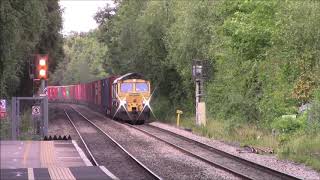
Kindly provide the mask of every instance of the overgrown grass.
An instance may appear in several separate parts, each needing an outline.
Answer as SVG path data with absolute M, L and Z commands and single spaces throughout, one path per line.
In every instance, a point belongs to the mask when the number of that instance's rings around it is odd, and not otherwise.
M 31 113 L 31 109 L 26 109 L 21 115 L 21 119 L 19 131 L 20 131 L 20 135 L 18 138 L 18 140 L 39 140 L 41 137 L 38 135 L 36 133 L 33 122 L 32 121 Z M 11 120 L 9 115 L 7 118 L 0 121 L 0 140 L 11 140 Z
M 195 125 L 195 120 L 190 118 L 181 120 L 181 126 L 192 129 L 196 133 L 200 135 L 215 139 L 220 140 L 231 143 L 237 143 L 242 146 L 245 145 L 250 145 L 263 146 L 273 148 L 278 148 L 278 142 L 276 137 L 272 136 L 272 134 L 267 131 L 252 125 L 238 124 L 215 120 L 209 119 L 207 122 L 206 126 L 202 126 L 200 127 Z
M 36 133 L 34 127 L 34 125 L 32 121 L 31 113 L 31 109 L 27 109 L 22 113 L 21 118 L 20 131 L 20 135 L 19 139 L 22 140 L 36 140 L 40 138 Z
M 320 171 L 320 134 L 314 135 L 305 135 L 299 136 L 298 134 L 292 138 L 285 144 L 279 147 L 278 156 L 281 158 L 294 160 L 292 161 L 303 163 L 310 166 L 319 171 Z
M 11 138 L 11 130 L 10 121 L 8 117 L 4 119 L 1 119 L 0 122 L 0 140 L 7 140 Z
M 310 135 L 301 135 L 301 133 L 297 133 L 286 136 L 285 141 L 283 141 L 283 136 L 279 134 L 272 134 L 271 130 L 267 130 L 253 125 L 230 122 L 226 121 L 222 121 L 210 119 L 207 120 L 207 125 L 200 127 L 196 126 L 194 118 L 185 118 L 183 117 L 180 123 L 180 126 L 186 128 L 191 128 L 193 132 L 200 135 L 218 140 L 224 141 L 228 143 L 235 143 L 241 145 L 249 145 L 259 147 L 267 147 L 273 149 L 277 156 L 284 159 L 288 159 L 308 165 L 319 171 L 320 171 L 320 134 Z M 174 118 L 171 118 L 167 123 L 175 124 L 176 123 Z

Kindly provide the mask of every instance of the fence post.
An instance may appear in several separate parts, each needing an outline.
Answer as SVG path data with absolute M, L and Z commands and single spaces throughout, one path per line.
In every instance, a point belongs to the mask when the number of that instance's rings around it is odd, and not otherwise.
M 43 134 L 44 136 L 48 136 L 48 98 L 46 97 L 44 97 L 44 104 L 43 102 L 44 106 L 44 112 L 43 110 L 44 114 L 44 127 L 43 132 L 44 130 Z
M 16 112 L 17 114 L 16 107 L 16 97 L 12 97 L 12 105 L 11 120 L 11 126 L 12 140 L 16 140 L 17 138 L 17 119 Z

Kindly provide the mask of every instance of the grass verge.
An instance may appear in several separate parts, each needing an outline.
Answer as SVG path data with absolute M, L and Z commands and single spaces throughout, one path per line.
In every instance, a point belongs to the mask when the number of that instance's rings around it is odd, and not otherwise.
M 285 144 L 279 147 L 278 156 L 283 159 L 288 159 L 292 160 L 296 162 L 303 163 L 307 165 L 312 167 L 318 171 L 320 171 L 320 134 L 316 134 L 318 135 L 303 135 L 299 136 L 297 135 L 292 138 Z

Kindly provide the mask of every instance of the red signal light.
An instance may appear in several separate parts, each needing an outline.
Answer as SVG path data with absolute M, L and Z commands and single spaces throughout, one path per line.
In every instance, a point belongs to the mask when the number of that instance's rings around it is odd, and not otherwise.
M 46 71 L 42 69 L 39 71 L 39 76 L 41 77 L 45 77 L 46 75 Z
M 41 66 L 45 66 L 46 64 L 46 60 L 44 59 L 40 59 L 39 62 L 40 67 Z
M 47 54 L 45 55 L 37 55 L 36 58 L 36 67 L 37 67 L 36 71 L 36 75 L 37 79 L 45 79 L 46 81 L 47 77 L 48 61 L 48 56 Z

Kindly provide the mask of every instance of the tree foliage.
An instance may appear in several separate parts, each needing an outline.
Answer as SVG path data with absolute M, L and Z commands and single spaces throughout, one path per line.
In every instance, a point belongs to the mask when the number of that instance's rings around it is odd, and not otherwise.
M 138 71 L 147 75 L 159 89 L 158 95 L 166 97 L 172 105 L 182 107 L 187 110 L 193 110 L 194 86 L 191 77 L 191 67 L 192 59 L 211 59 L 214 70 L 207 84 L 207 101 L 210 114 L 215 118 L 244 120 L 251 122 L 263 121 L 267 122 L 283 114 L 295 112 L 298 106 L 311 100 L 313 90 L 319 88 L 319 31 L 319 13 L 320 3 L 312 1 L 301 2 L 297 1 L 248 1 L 242 0 L 227 1 L 121 1 L 114 14 L 110 15 L 110 9 L 106 8 L 97 14 L 99 24 L 99 39 L 108 46 L 109 50 L 106 56 L 115 74 L 131 71 Z M 105 13 L 109 16 L 101 16 Z
M 32 95 L 32 82 L 29 78 L 29 66 L 28 62 L 32 54 L 41 53 L 49 53 L 50 63 L 50 70 L 54 69 L 56 64 L 63 55 L 61 47 L 62 45 L 62 38 L 59 32 L 62 26 L 61 10 L 56 0 L 30 0 L 26 1 L 6 0 L 0 2 L 0 83 L 0 97 L 8 97 L 14 95 Z
M 260 122 L 267 123 L 284 114 L 296 112 L 298 106 L 312 100 L 313 91 L 319 89 L 320 53 L 319 17 L 320 3 L 315 1 L 249 1 L 245 0 L 223 1 L 130 1 L 122 0 L 112 15 L 110 8 L 98 12 L 99 34 L 99 40 L 105 44 L 109 50 L 105 57 L 109 61 L 114 73 L 119 74 L 130 71 L 138 71 L 143 73 L 152 80 L 153 84 L 158 87 L 158 96 L 166 97 L 170 104 L 188 111 L 193 111 L 194 85 L 191 78 L 191 67 L 192 59 L 209 59 L 212 63 L 212 70 L 211 78 L 206 85 L 208 109 L 211 116 L 216 118 L 250 122 Z
M 105 64 L 104 58 L 107 53 L 107 47 L 98 42 L 96 32 L 91 32 L 87 33 L 74 33 L 65 38 L 64 47 L 65 59 L 59 63 L 58 68 L 55 72 L 51 78 L 51 84 L 59 85 L 66 84 L 71 84 L 87 82 L 103 78 L 107 76 L 107 71 L 109 68 Z

